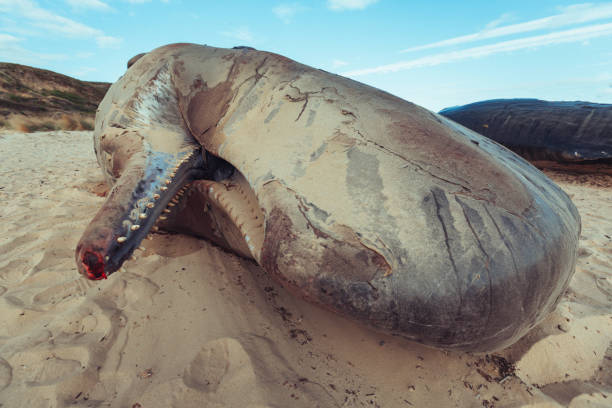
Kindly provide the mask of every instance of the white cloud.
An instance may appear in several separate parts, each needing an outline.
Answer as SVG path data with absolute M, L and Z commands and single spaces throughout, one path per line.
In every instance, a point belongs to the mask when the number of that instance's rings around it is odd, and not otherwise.
M 59 34 L 78 37 L 86 37 L 102 35 L 101 31 L 70 19 L 56 14 L 39 7 L 35 2 L 28 0 L 0 0 L 0 5 L 8 5 L 10 10 L 28 20 L 34 26 L 40 28 Z
M 364 9 L 369 6 L 377 2 L 379 0 L 328 0 L 327 4 L 329 9 L 336 10 L 349 10 L 360 9 L 358 10 Z
M 123 39 L 116 37 L 115 37 L 103 35 L 101 36 L 97 36 L 96 38 L 96 42 L 100 48 L 119 48 L 123 40 Z
M 24 20 L 29 26 L 44 30 L 52 34 L 61 35 L 69 37 L 88 38 L 94 38 L 100 47 L 117 47 L 121 40 L 118 38 L 109 36 L 100 30 L 59 15 L 42 8 L 34 1 L 30 0 L 0 0 L 0 11 L 14 15 Z
M 332 66 L 333 68 L 337 68 L 348 65 L 348 62 L 341 60 L 336 59 L 332 61 Z
M 92 67 L 82 67 L 78 68 L 67 73 L 74 78 L 82 78 L 91 73 L 99 71 L 97 70 L 99 69 Z
M 18 42 L 22 40 L 14 36 L 7 34 L 1 34 L 0 32 L 0 47 L 6 46 L 18 43 Z
M 286 24 L 289 24 L 294 16 L 298 13 L 307 9 L 298 3 L 294 3 L 288 4 L 284 3 L 278 5 L 272 9 L 273 13 Z
M 559 14 L 554 15 L 521 23 L 492 28 L 490 27 L 478 32 L 423 45 L 409 48 L 400 52 L 409 52 L 461 44 L 486 39 L 499 37 L 545 29 L 553 29 L 575 24 L 590 22 L 605 19 L 612 17 L 612 3 L 606 3 L 595 5 L 588 3 L 566 7 L 561 9 Z M 490 23 L 495 24 L 496 20 Z
M 113 9 L 110 6 L 102 1 L 98 0 L 66 0 L 67 3 L 76 9 L 91 9 L 101 11 L 109 11 Z
M 233 30 L 221 32 L 222 35 L 231 38 L 241 41 L 248 42 L 253 42 L 254 38 L 248 27 L 239 27 Z
M 140 4 L 145 3 L 151 1 L 149 0 L 125 0 L 128 2 L 134 4 Z
M 485 28 L 485 32 L 486 30 L 490 30 L 503 24 L 513 19 L 514 17 L 512 13 L 504 13 L 498 18 L 486 24 Z
M 63 60 L 68 58 L 67 55 L 61 54 L 49 54 L 33 52 L 22 47 L 20 44 L 23 40 L 22 39 L 9 34 L 0 34 L 0 60 L 27 65 L 39 65 L 41 61 Z
M 20 18 L 19 21 L 4 16 L 0 16 L 0 31 L 9 32 L 14 35 L 19 35 L 27 37 L 32 36 L 38 35 L 40 33 L 35 29 L 30 26 L 25 24 Z M 0 8 L 0 12 L 2 11 Z
M 445 53 L 441 53 L 406 61 L 365 69 L 349 71 L 343 74 L 352 77 L 376 73 L 381 74 L 428 66 L 432 66 L 474 58 L 478 58 L 493 54 L 565 43 L 580 42 L 593 38 L 608 36 L 612 36 L 612 23 L 593 25 L 584 27 L 562 31 L 554 32 L 548 34 L 512 40 Z

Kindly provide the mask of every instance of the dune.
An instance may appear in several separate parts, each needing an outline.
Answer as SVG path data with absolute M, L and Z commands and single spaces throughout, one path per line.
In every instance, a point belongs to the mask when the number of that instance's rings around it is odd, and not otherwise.
M 0 132 L 0 354 L 0 406 L 5 407 L 323 407 L 601 407 L 612 406 L 612 175 L 600 173 L 588 174 L 552 169 L 544 171 L 570 195 L 583 217 L 580 252 L 576 273 L 556 310 L 512 347 L 489 354 L 478 354 L 434 349 L 368 329 L 292 296 L 254 263 L 206 242 L 189 236 L 160 233 L 153 234 L 122 272 L 102 281 L 89 281 L 77 273 L 73 251 L 84 228 L 104 199 L 107 188 L 94 157 L 91 131 L 30 133 Z
M 83 81 L 51 71 L 18 64 L 0 62 L 0 129 L 28 132 L 59 130 L 93 130 L 95 111 L 111 84 L 103 82 L 93 82 Z

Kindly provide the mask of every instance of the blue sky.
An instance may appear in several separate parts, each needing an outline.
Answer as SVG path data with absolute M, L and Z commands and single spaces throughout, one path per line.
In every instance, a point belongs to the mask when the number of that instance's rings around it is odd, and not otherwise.
M 0 61 L 13 62 L 44 68 L 85 80 L 113 82 L 124 72 L 126 61 L 134 55 L 172 42 L 190 42 L 222 47 L 245 45 L 282 54 L 303 63 L 347 76 L 377 87 L 435 111 L 448 107 L 490 98 L 531 97 L 552 100 L 583 100 L 612 103 L 612 2 L 590 2 L 536 0 L 492 1 L 340 0 L 292 1 L 100 0 L 0 0 Z

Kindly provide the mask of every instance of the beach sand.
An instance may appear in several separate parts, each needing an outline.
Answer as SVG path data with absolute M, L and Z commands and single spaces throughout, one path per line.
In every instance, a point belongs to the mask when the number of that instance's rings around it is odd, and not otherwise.
M 107 189 L 94 157 L 91 132 L 0 133 L 0 407 L 10 407 L 328 407 L 612 407 L 612 175 L 571 174 L 555 170 L 547 173 L 571 196 L 583 219 L 577 271 L 557 310 L 513 347 L 487 355 L 437 350 L 368 329 L 290 295 L 253 262 L 238 257 L 204 241 L 184 235 L 155 234 L 143 243 L 145 249 L 125 264 L 127 272 L 114 274 L 107 280 L 91 282 L 77 274 L 73 251 L 83 230 L 102 203 Z

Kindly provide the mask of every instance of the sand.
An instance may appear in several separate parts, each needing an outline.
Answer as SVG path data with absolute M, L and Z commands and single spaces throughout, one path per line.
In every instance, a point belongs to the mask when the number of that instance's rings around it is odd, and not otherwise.
M 437 350 L 370 330 L 293 297 L 255 264 L 188 235 L 155 234 L 142 245 L 146 248 L 125 264 L 127 272 L 113 274 L 108 280 L 91 282 L 77 274 L 73 252 L 82 231 L 103 201 L 106 188 L 94 157 L 91 132 L 0 133 L 0 407 L 9 407 L 355 407 L 612 407 L 612 177 L 552 171 L 548 173 L 573 199 L 582 216 L 583 226 L 577 271 L 557 310 L 515 345 L 495 353 L 477 354 Z

